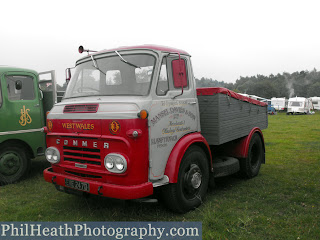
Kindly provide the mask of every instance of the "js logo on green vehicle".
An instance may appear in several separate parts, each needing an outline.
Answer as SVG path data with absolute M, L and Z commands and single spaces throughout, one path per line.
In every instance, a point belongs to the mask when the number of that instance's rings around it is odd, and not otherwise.
M 28 112 L 30 111 L 30 109 L 26 109 L 25 106 L 25 104 L 21 110 L 21 114 L 19 122 L 21 126 L 26 126 L 24 125 L 29 124 L 33 121 L 32 120 Z

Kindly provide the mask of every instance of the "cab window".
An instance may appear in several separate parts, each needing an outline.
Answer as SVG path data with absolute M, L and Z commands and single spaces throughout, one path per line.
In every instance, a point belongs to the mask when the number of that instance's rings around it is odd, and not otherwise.
M 162 96 L 166 95 L 166 93 L 170 90 L 174 90 L 181 89 L 181 87 L 176 87 L 174 83 L 174 70 L 177 71 L 177 69 L 173 69 L 179 59 L 178 57 L 174 56 L 164 57 L 163 59 L 160 71 L 160 73 L 157 85 L 156 91 L 157 95 Z M 186 59 L 182 57 L 181 59 L 183 65 L 185 66 L 181 65 L 182 69 L 185 69 L 186 79 L 186 84 L 183 89 L 189 89 L 189 84 L 187 66 L 187 59 Z
M 17 75 L 18 76 L 12 75 L 7 75 L 6 77 L 5 75 L 6 82 L 6 86 L 8 95 L 8 99 L 11 101 L 22 100 L 31 100 L 35 99 L 34 82 L 34 81 L 33 77 L 29 76 L 25 76 Z
M 160 68 L 160 73 L 156 90 L 157 95 L 162 96 L 166 95 L 169 89 L 169 84 L 168 79 L 167 68 L 166 66 L 167 60 L 165 57 L 162 62 L 161 69 Z

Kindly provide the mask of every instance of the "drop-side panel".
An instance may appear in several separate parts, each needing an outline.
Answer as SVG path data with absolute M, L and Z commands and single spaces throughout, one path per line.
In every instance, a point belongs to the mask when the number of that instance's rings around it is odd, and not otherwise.
M 252 128 L 257 127 L 261 129 L 267 128 L 268 124 L 267 105 L 261 104 L 261 105 L 256 101 L 251 102 L 246 98 L 237 99 L 237 95 L 229 90 L 224 93 L 223 91 L 215 91 L 204 94 L 199 94 L 200 90 L 198 93 L 199 106 L 200 114 L 201 132 L 210 145 L 219 145 L 245 136 L 249 134 Z

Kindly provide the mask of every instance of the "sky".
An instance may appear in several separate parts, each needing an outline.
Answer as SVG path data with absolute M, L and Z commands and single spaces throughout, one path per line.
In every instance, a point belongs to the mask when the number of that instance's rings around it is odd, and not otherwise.
M 33 69 L 39 72 L 51 70 L 55 70 L 58 84 L 63 84 L 65 80 L 65 68 L 74 66 L 77 59 L 84 57 L 77 52 L 80 45 L 93 50 L 109 49 L 121 46 L 152 44 L 168 46 L 185 50 L 191 55 L 195 78 L 205 77 L 227 82 L 234 82 L 242 76 L 253 76 L 259 74 L 267 75 L 287 72 L 291 73 L 296 71 L 320 69 L 320 1 L 316 0 L 291 1 L 287 0 L 226 0 L 222 1 L 182 0 L 140 1 L 116 0 L 68 0 L 64 1 L 58 0 L 53 1 L 39 0 L 11 0 L 0 3 L 2 10 L 0 16 L 0 65 L 6 65 Z

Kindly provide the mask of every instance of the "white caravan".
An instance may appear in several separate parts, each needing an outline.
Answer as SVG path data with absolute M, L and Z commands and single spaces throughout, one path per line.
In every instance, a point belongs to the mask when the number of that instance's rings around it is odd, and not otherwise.
M 288 105 L 287 114 L 306 114 L 311 113 L 312 105 L 312 104 L 311 100 L 303 97 L 297 97 L 293 98 L 289 98 Z
M 309 98 L 311 99 L 313 106 L 314 109 L 320 110 L 320 97 L 313 97 Z
M 286 103 L 286 98 L 284 97 L 282 98 L 271 98 L 271 104 L 276 110 L 281 111 L 285 110 L 286 106 L 287 108 Z

